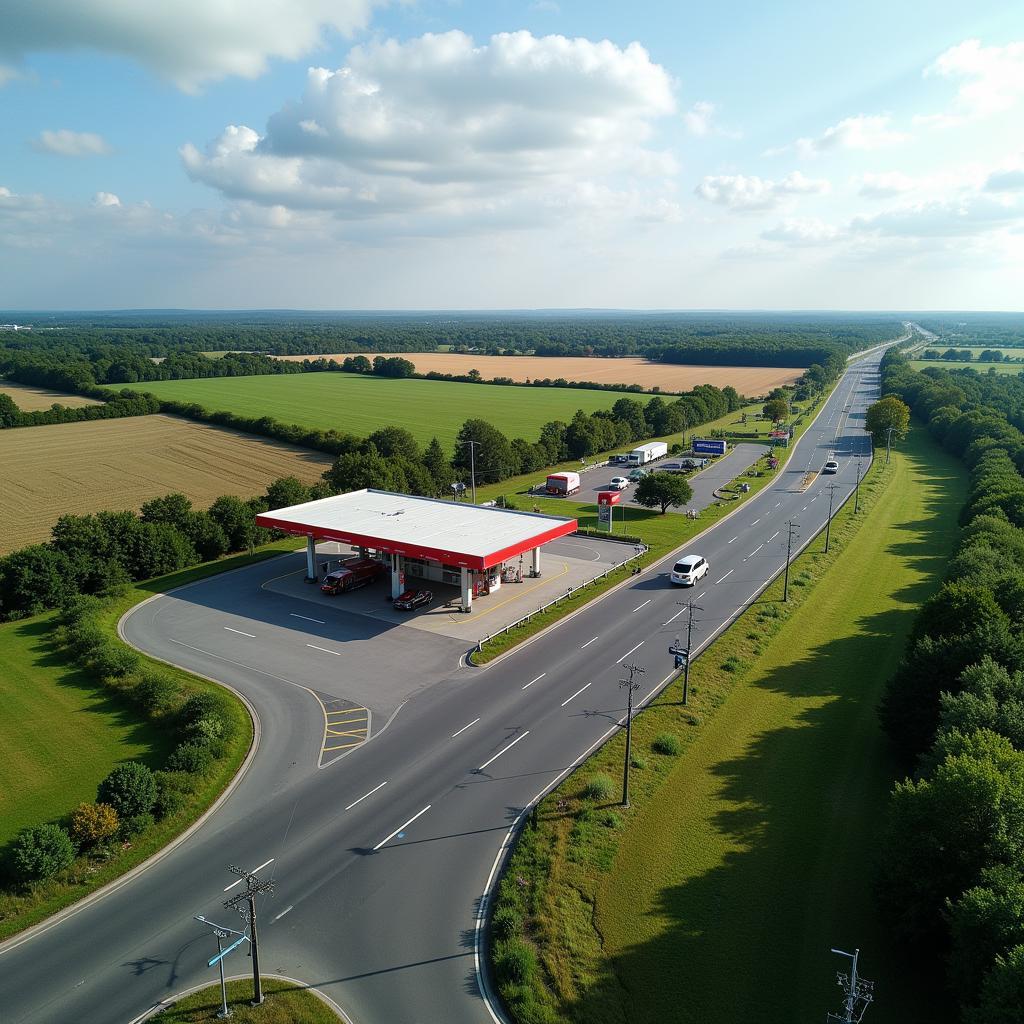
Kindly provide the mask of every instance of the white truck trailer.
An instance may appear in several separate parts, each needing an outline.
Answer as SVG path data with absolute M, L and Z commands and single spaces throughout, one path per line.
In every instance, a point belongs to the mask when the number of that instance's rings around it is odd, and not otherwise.
M 664 442 L 649 442 L 632 450 L 627 457 L 627 464 L 631 466 L 643 466 L 668 454 L 668 445 Z

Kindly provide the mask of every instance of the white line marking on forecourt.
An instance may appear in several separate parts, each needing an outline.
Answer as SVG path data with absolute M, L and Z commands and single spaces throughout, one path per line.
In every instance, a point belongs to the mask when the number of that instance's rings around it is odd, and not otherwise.
M 387 784 L 387 779 L 373 789 L 362 796 L 344 808 L 347 811 L 351 809 L 361 802 L 381 789 Z
M 522 687 L 520 688 L 524 690 L 528 688 L 538 681 L 546 676 L 546 671 L 533 679 Z
M 251 638 L 255 638 L 255 634 L 253 634 L 236 629 L 232 627 L 224 626 L 223 628 L 228 631 Z
M 374 853 L 377 851 L 393 838 L 398 835 L 413 822 L 431 808 L 432 805 L 427 805 L 406 822 L 390 834 L 373 848 Z
M 321 620 L 311 617 L 303 615 L 296 613 L 289 613 L 291 617 L 294 617 L 308 621 L 320 624 L 326 624 L 325 620 Z
M 592 684 L 589 682 L 564 701 L 561 705 L 561 707 L 565 707 L 568 703 L 578 696 L 588 688 Z
M 451 738 L 455 738 L 463 732 L 472 726 L 478 723 L 481 719 L 478 717 L 452 734 Z
M 482 771 L 529 734 L 530 730 L 526 730 L 520 735 L 478 768 L 477 771 Z

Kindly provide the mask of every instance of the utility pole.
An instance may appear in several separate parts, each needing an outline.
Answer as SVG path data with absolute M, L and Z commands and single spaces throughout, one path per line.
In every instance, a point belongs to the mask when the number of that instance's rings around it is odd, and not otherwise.
M 787 524 L 788 529 L 787 552 L 785 570 L 784 593 L 784 602 L 788 601 L 788 593 L 789 577 L 792 549 L 792 541 L 795 532 L 799 531 L 799 525 L 788 519 Z
M 858 454 L 856 463 L 857 467 L 857 479 L 855 491 L 855 504 L 854 515 L 858 514 L 859 510 L 859 487 L 861 479 L 861 458 Z
M 832 953 L 849 958 L 852 962 L 850 973 L 837 972 L 837 983 L 844 993 L 843 1006 L 840 1014 L 828 1013 L 826 1022 L 840 1022 L 840 1024 L 858 1024 L 862 1021 L 868 1007 L 874 999 L 874 983 L 861 978 L 858 973 L 859 948 L 851 954 L 833 947 Z
M 683 660 L 683 687 L 682 704 L 687 707 L 688 701 L 688 683 L 690 664 L 692 652 L 692 634 L 695 621 L 700 621 L 694 619 L 693 611 L 703 611 L 702 607 L 695 605 L 691 599 L 687 604 L 688 609 L 687 640 L 685 652 L 682 656 Z
M 836 484 L 829 484 L 829 508 L 828 517 L 826 525 L 826 532 L 824 553 L 827 554 L 829 551 L 830 537 L 830 528 L 832 519 L 833 509 L 834 495 L 836 488 Z
M 472 498 L 473 504 L 476 504 L 475 464 L 475 446 L 482 446 L 482 442 L 471 440 L 461 442 L 470 446 L 471 468 L 471 476 Z
M 256 897 L 265 893 L 273 894 L 274 881 L 260 881 L 257 872 L 272 863 L 275 858 L 271 859 L 250 872 L 231 864 L 228 869 L 239 876 L 237 881 L 224 888 L 225 893 L 242 882 L 246 882 L 246 889 L 223 903 L 224 909 L 234 909 L 247 921 L 250 931 L 249 937 L 251 954 L 253 962 L 253 978 L 254 992 L 252 1005 L 261 1005 L 264 1000 L 260 976 L 256 902 Z
M 888 465 L 890 460 L 891 444 L 892 435 L 896 427 L 889 426 L 886 431 L 887 442 L 886 449 L 886 455 L 885 464 Z
M 635 664 L 628 664 L 623 666 L 629 673 L 629 679 L 619 681 L 620 690 L 624 687 L 627 689 L 627 710 L 626 727 L 627 731 L 623 779 L 623 792 L 622 803 L 624 807 L 629 807 L 629 772 L 631 753 L 632 694 L 641 686 L 640 681 L 634 681 L 634 676 L 645 674 L 645 669 Z

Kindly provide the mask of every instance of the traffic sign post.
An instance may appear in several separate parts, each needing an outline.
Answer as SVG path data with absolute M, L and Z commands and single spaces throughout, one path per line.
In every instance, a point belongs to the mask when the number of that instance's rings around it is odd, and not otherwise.
M 241 932 L 216 924 L 200 915 L 195 917 L 194 919 L 210 927 L 217 941 L 218 953 L 208 961 L 208 966 L 212 967 L 216 964 L 219 968 L 222 1008 L 217 1014 L 218 1019 L 228 1019 L 232 1014 L 227 1002 L 224 963 L 225 957 L 244 942 L 249 941 L 248 936 Z M 232 934 L 240 936 L 229 946 L 223 949 L 222 940 L 231 936 Z

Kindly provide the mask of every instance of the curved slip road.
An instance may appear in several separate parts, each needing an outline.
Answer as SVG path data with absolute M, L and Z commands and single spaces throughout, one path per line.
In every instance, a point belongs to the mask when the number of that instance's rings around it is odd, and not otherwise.
M 257 589 L 267 566 L 218 577 L 140 606 L 123 624 L 128 640 L 147 651 L 244 691 L 260 717 L 263 735 L 251 768 L 225 803 L 191 838 L 123 887 L 43 930 L 0 947 L 0 1004 L 5 1022 L 126 1023 L 166 996 L 216 976 L 206 967 L 212 940 L 190 917 L 198 913 L 230 923 L 221 907 L 229 862 L 252 867 L 272 858 L 277 893 L 260 903 L 263 970 L 305 979 L 336 999 L 357 1024 L 484 1023 L 493 1019 L 477 987 L 475 929 L 489 872 L 509 828 L 524 807 L 624 718 L 619 665 L 627 659 L 647 668 L 639 698 L 647 701 L 672 675 L 667 649 L 677 635 L 686 598 L 696 597 L 701 605 L 699 651 L 776 575 L 785 560 L 786 519 L 799 523 L 801 545 L 824 525 L 830 483 L 836 483 L 836 508 L 856 484 L 858 453 L 866 468 L 871 446 L 862 428 L 865 407 L 877 396 L 877 353 L 851 366 L 779 479 L 693 545 L 711 564 L 711 574 L 692 592 L 675 590 L 667 581 L 670 557 L 487 670 L 457 668 L 458 643 L 337 611 L 320 623 L 302 620 L 297 602 Z M 322 698 L 358 696 L 372 713 L 371 739 L 319 768 L 325 713 L 310 689 Z M 810 479 L 831 450 L 839 456 L 840 474 Z M 239 952 L 228 962 L 231 974 L 247 971 L 250 962 Z

